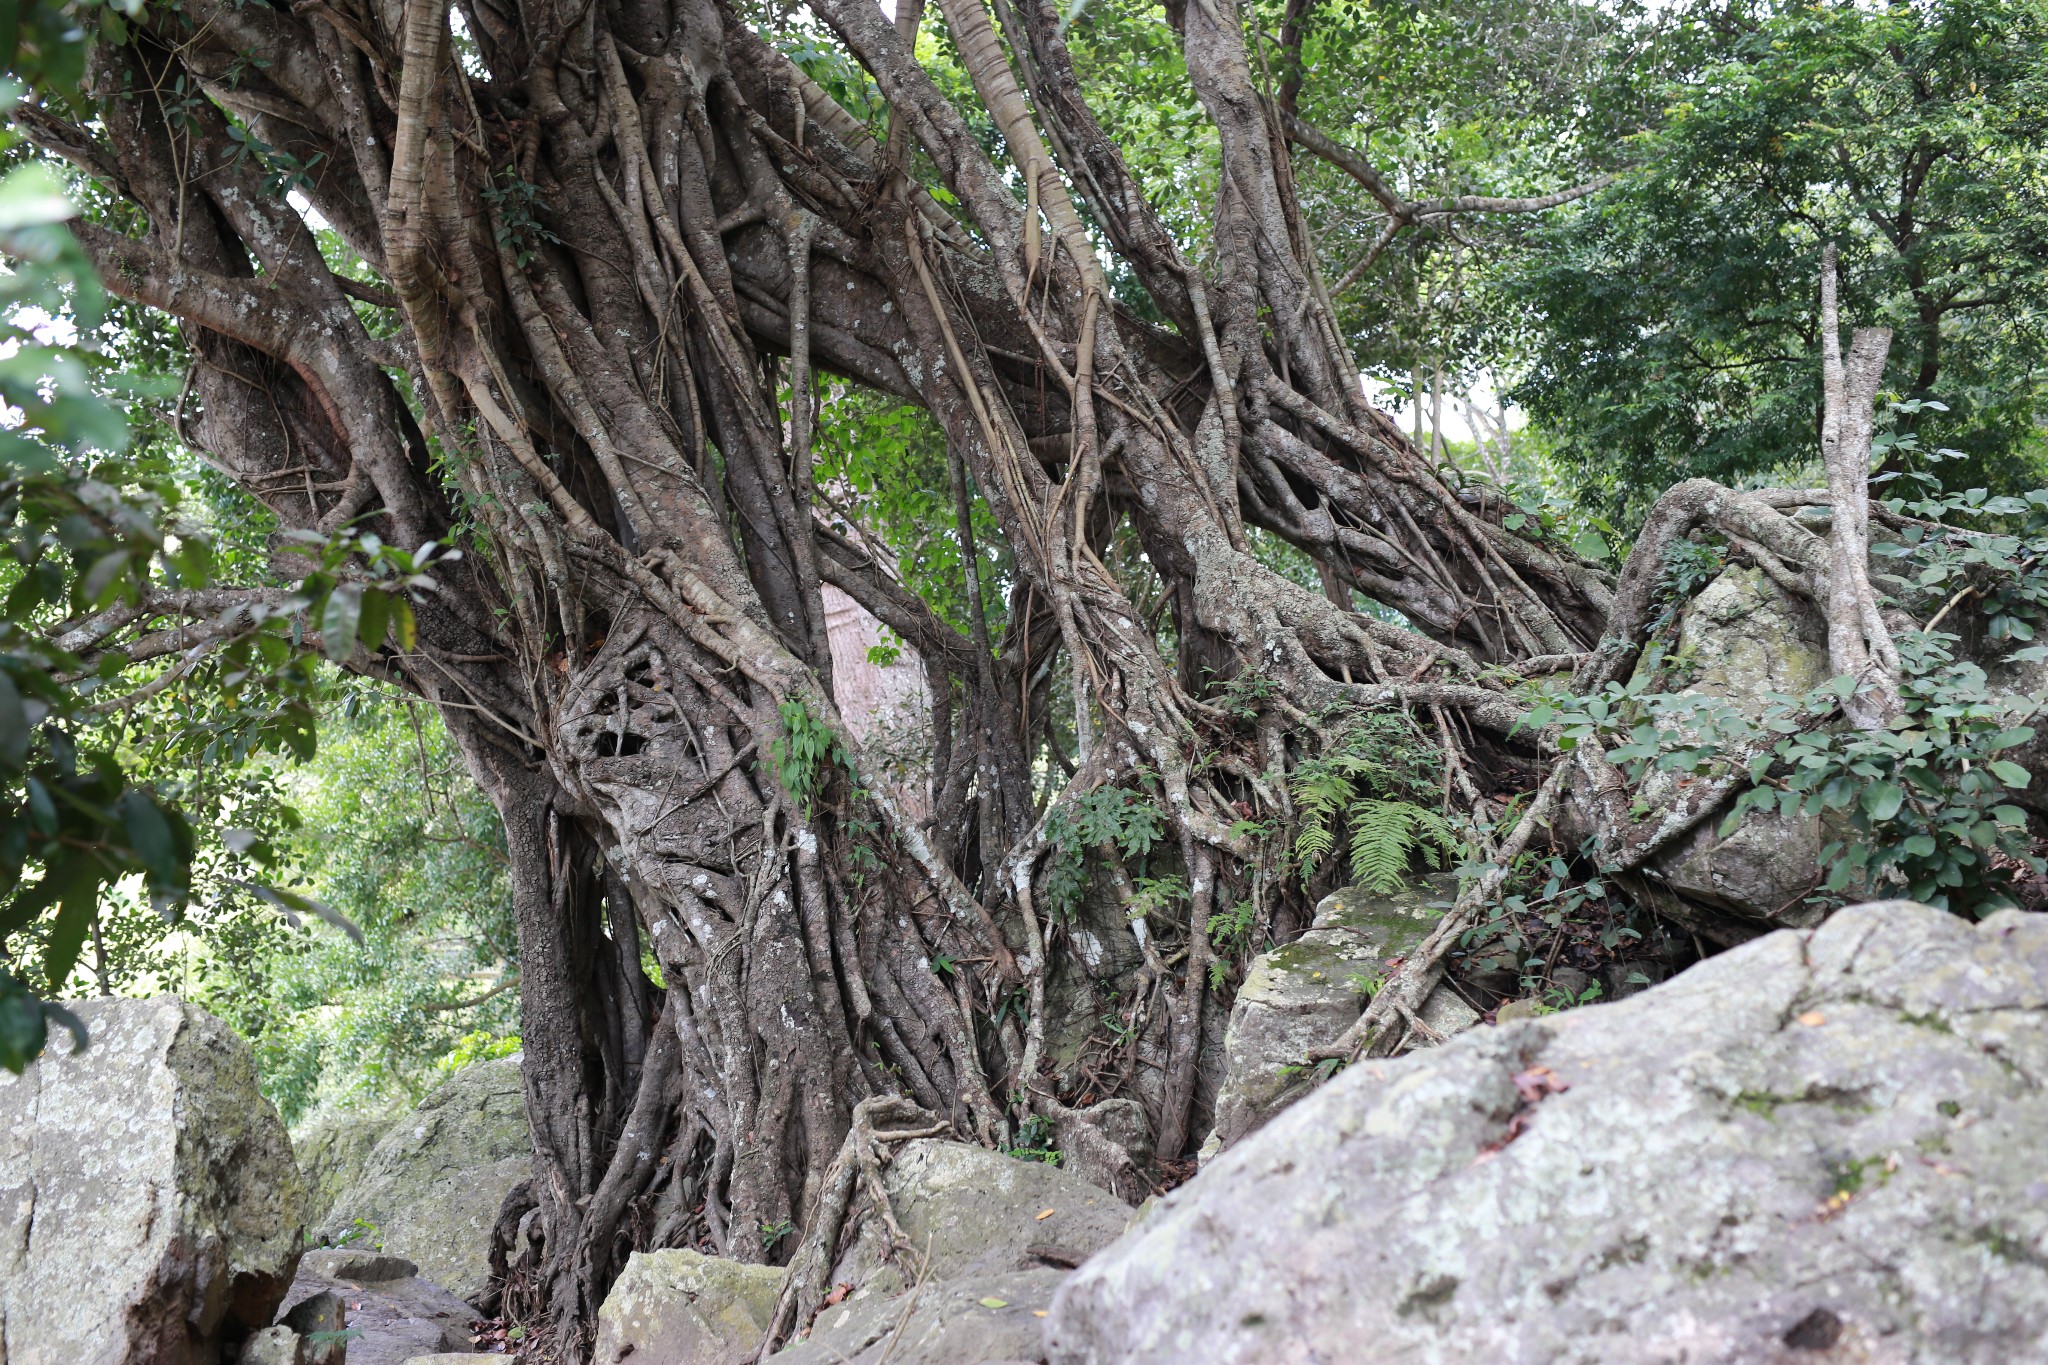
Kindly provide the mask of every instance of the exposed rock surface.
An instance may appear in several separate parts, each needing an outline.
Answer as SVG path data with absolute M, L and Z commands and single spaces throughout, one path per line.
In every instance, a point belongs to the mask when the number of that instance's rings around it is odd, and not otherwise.
M 236 1365 L 305 1365 L 305 1346 L 298 1334 L 288 1327 L 280 1325 L 264 1329 L 247 1339 L 242 1345 L 236 1359 Z
M 377 1251 L 352 1247 L 311 1249 L 302 1258 L 299 1271 L 319 1275 L 329 1279 L 356 1282 L 374 1282 L 406 1279 L 419 1274 L 419 1267 L 409 1260 Z
M 344 1365 L 347 1346 L 343 1333 L 349 1329 L 348 1312 L 341 1293 L 325 1291 L 297 1301 L 286 1312 L 281 1326 L 299 1336 L 298 1365 Z
M 773 1314 L 786 1272 L 783 1268 L 750 1265 L 685 1249 L 633 1253 L 600 1308 L 594 1365 L 621 1365 L 629 1359 L 639 1365 L 741 1365 L 754 1359 Z
M 1777 927 L 1811 927 L 1823 913 L 1803 903 L 1816 884 L 1819 852 L 1826 840 L 1819 817 L 1752 816 L 1724 837 L 1718 819 L 1708 819 L 1649 864 L 1653 884 L 1685 899 L 1657 898 L 1659 909 L 1718 943 L 1737 942 Z M 1675 662 L 1687 679 L 1676 691 L 1722 698 L 1755 719 L 1775 695 L 1799 697 L 1829 678 L 1826 624 L 1811 606 L 1794 598 L 1757 568 L 1726 569 L 1688 604 L 1680 625 Z M 1684 775 L 1655 771 L 1647 776 L 1641 795 L 1654 807 L 1670 800 Z
M 345 1365 L 402 1365 L 422 1355 L 466 1351 L 475 1344 L 469 1329 L 475 1314 L 472 1307 L 435 1283 L 410 1274 L 400 1278 L 353 1279 L 334 1278 L 318 1272 L 315 1252 L 309 1252 L 292 1284 L 281 1321 L 307 1331 L 306 1308 L 326 1295 L 333 1295 L 342 1308 L 347 1329 L 358 1333 L 346 1343 Z
M 349 1113 L 325 1115 L 294 1131 L 291 1143 L 307 1183 L 309 1223 L 317 1227 L 325 1220 L 339 1196 L 361 1178 L 365 1165 L 378 1142 L 402 1115 L 398 1112 L 383 1111 L 363 1114 Z
M 928 1282 L 1047 1268 L 1071 1269 L 1124 1232 L 1133 1210 L 1110 1193 L 1050 1164 L 1018 1160 L 977 1146 L 930 1139 L 904 1144 L 887 1169 L 884 1182 L 897 1221 L 914 1248 Z M 883 1258 L 879 1221 L 870 1218 L 832 1273 L 833 1282 L 853 1285 L 849 1302 L 895 1295 L 907 1286 L 902 1272 Z
M 797 1365 L 888 1360 L 894 1365 L 992 1365 L 1041 1359 L 1042 1314 L 1069 1270 L 1122 1233 L 1133 1211 L 1113 1195 L 1055 1167 L 953 1142 L 919 1140 L 898 1148 L 883 1180 L 895 1217 L 913 1246 L 910 1276 L 882 1256 L 880 1221 L 869 1217 L 832 1272 L 840 1299 L 820 1312 L 809 1336 L 774 1357 Z M 733 1365 L 752 1360 L 772 1316 L 785 1272 L 682 1251 L 634 1254 L 601 1308 L 594 1365 Z
M 1043 1360 L 1043 1315 L 1068 1271 L 1038 1269 L 926 1283 L 895 1299 L 875 1299 L 829 1307 L 820 1314 L 811 1337 L 771 1357 L 779 1365 L 906 1365 L 1022 1365 Z
M 226 1025 L 176 996 L 145 1000 L 102 1000 L 72 1005 L 90 1032 L 90 1048 L 75 1057 L 63 1039 L 19 1078 L 0 1072 L 0 1360 L 12 1365 L 136 1365 L 218 1359 L 222 1341 L 266 1328 L 293 1278 L 304 1226 L 304 1190 L 284 1126 L 258 1089 L 250 1049 Z
M 1142 1169 L 1154 1152 L 1149 1118 L 1139 1101 L 1119 1096 L 1079 1109 L 1063 1108 L 1056 1111 L 1055 1136 L 1062 1157 L 1059 1168 L 1132 1204 L 1142 1199 L 1152 1188 Z
M 1385 1360 L 1525 1362 L 1998 1362 L 2048 1359 L 2048 1179 L 2039 1160 L 2048 1107 L 2048 918 L 2005 912 L 1975 927 L 1929 908 L 1892 901 L 1844 910 L 1812 933 L 1782 931 L 1748 943 L 1630 1000 L 1475 1032 L 1418 1056 L 1356 1066 L 1216 1162 L 1066 1283 L 1047 1322 L 1054 1365 L 1228 1360 L 1240 1364 L 1358 1360 L 1362 1342 Z
M 1386 960 L 1406 954 L 1428 933 L 1456 895 L 1455 879 L 1439 876 L 1389 897 L 1353 887 L 1339 890 L 1320 902 L 1311 928 L 1294 942 L 1254 958 L 1238 991 L 1226 1032 L 1224 1076 L 1216 1107 L 1215 1126 L 1201 1152 L 1205 1162 L 1251 1132 L 1313 1087 L 1313 1077 L 1301 1064 L 1311 1049 L 1330 1043 L 1357 1019 L 1366 998 L 1360 983 L 1383 974 Z M 1447 1037 L 1478 1023 L 1478 1014 L 1446 984 L 1433 991 L 1419 1014 L 1426 1024 Z
M 479 1300 L 488 1289 L 490 1235 L 505 1194 L 530 1173 L 531 1149 L 517 1055 L 468 1065 L 396 1123 L 377 1142 L 358 1181 L 342 1193 L 319 1229 L 322 1241 L 352 1241 L 416 1262 L 422 1275 L 467 1301 Z

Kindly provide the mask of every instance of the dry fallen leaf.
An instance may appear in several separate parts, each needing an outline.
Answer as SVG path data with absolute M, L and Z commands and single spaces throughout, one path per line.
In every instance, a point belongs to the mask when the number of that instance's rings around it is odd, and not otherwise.
M 1033 1310 L 1035 1317 L 1043 1318 L 1047 1316 L 1047 1310 Z
M 1041 1221 L 1053 1215 L 1057 1211 L 1053 1208 L 1048 1208 L 1036 1215 L 1036 1220 Z
M 1808 1011 L 1798 1016 L 1797 1022 L 1804 1026 L 1811 1027 L 1818 1027 L 1825 1023 L 1825 1017 L 1820 1011 Z

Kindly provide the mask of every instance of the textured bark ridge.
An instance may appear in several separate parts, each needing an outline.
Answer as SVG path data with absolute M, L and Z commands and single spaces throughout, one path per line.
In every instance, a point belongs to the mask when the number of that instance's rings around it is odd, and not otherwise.
M 1827 549 L 1757 496 L 1689 484 L 1666 501 L 1621 580 L 1508 530 L 1491 494 L 1455 491 L 1364 397 L 1293 195 L 1288 141 L 1338 156 L 1261 95 L 1231 0 L 1168 7 L 1226 169 L 1200 260 L 1167 235 L 1083 97 L 1054 4 L 948 0 L 937 7 L 1009 159 L 999 165 L 912 54 L 921 8 L 819 0 L 810 9 L 880 89 L 887 127 L 862 125 L 720 0 L 312 0 L 292 7 L 186 0 L 93 52 L 94 123 L 29 110 L 30 132 L 127 201 L 133 232 L 80 228 L 111 288 L 180 319 L 194 362 L 179 414 L 184 436 L 294 529 L 363 524 L 389 542 L 473 545 L 422 611 L 417 649 L 358 654 L 352 665 L 435 701 L 506 822 L 517 898 L 535 1179 L 500 1215 L 510 1305 L 581 1342 L 628 1250 L 702 1241 L 743 1261 L 782 1258 L 814 1217 L 860 1101 L 891 1094 L 986 1143 L 1031 1116 L 1075 1132 L 1075 1108 L 1047 1077 L 1047 978 L 1073 940 L 1041 911 L 1049 810 L 1108 783 L 1151 783 L 1188 896 L 1143 946 L 1144 986 L 1126 1019 L 1160 1059 L 1145 1115 L 1164 1158 L 1189 1149 L 1206 1043 L 1212 914 L 1249 899 L 1259 935 L 1304 927 L 1308 904 L 1271 869 L 1244 818 L 1291 819 L 1287 778 L 1335 707 L 1405 706 L 1443 747 L 1461 808 L 1528 786 L 1539 757 L 1510 690 L 1518 676 L 1577 666 L 1582 681 L 1618 676 L 1643 629 L 1664 543 L 1705 520 L 1731 528 L 1816 593 L 1830 581 Z M 1018 571 L 1008 632 L 956 631 L 818 515 L 810 377 L 824 373 L 922 406 L 943 432 L 964 536 L 970 486 L 992 507 Z M 930 801 L 909 813 L 836 709 L 823 593 L 828 584 L 867 608 L 915 652 L 935 703 Z M 1465 915 L 1498 885 L 1481 880 L 1340 1046 L 1399 1047 Z M 1033 801 L 1057 658 L 1080 700 L 1071 784 L 1044 810 Z M 1140 541 L 1173 616 L 1172 652 L 1103 559 L 1120 527 Z M 1327 592 L 1303 590 L 1249 553 L 1249 527 L 1280 536 L 1319 564 Z M 337 274 L 277 187 L 281 169 L 363 266 Z M 1254 720 L 1217 703 L 1218 686 L 1250 674 L 1274 684 Z M 1103 256 L 1116 257 L 1165 323 L 1143 321 L 1108 285 Z M 1569 781 L 1607 791 L 1590 758 L 1544 784 L 1539 819 Z M 1621 799 L 1610 828 L 1621 858 L 1646 859 Z M 1413 631 L 1352 610 L 1353 590 L 1404 614 Z

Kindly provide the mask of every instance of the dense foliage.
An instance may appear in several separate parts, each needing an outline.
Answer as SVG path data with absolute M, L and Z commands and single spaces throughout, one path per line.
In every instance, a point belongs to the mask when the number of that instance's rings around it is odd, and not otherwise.
M 1527 372 L 1514 392 L 1551 444 L 1550 475 L 1601 510 L 1636 521 L 1669 483 L 1698 474 L 1726 481 L 1795 479 L 1812 458 L 1819 371 L 1812 289 L 1823 244 L 1840 244 L 1848 308 L 1896 329 L 1886 387 L 1896 398 L 1941 400 L 1918 421 L 1925 446 L 1961 448 L 1971 461 L 1948 478 L 2017 493 L 2040 475 L 2040 417 L 2048 374 L 2048 128 L 2048 13 L 2039 4 L 1944 0 L 1933 5 L 1687 5 L 1667 13 L 1644 33 L 1645 62 L 1609 78 L 1637 82 L 1663 106 L 1659 117 L 1625 143 L 1630 169 L 1608 190 L 1543 222 L 1496 276 L 1500 299 L 1524 331 Z

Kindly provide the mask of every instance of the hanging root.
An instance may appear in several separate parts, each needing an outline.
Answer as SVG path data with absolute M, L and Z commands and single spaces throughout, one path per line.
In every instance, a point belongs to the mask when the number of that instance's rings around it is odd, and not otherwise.
M 825 1177 L 813 1222 L 793 1258 L 757 1361 L 764 1362 L 789 1336 L 807 1330 L 829 1291 L 829 1280 L 857 1189 L 865 1194 L 872 1211 L 881 1218 L 887 1230 L 890 1256 L 914 1249 L 896 1221 L 883 1184 L 881 1167 L 889 1158 L 889 1144 L 953 1134 L 952 1125 L 903 1097 L 883 1094 L 856 1104 L 850 1129 Z M 884 1128 L 879 1125 L 893 1122 L 911 1127 Z

